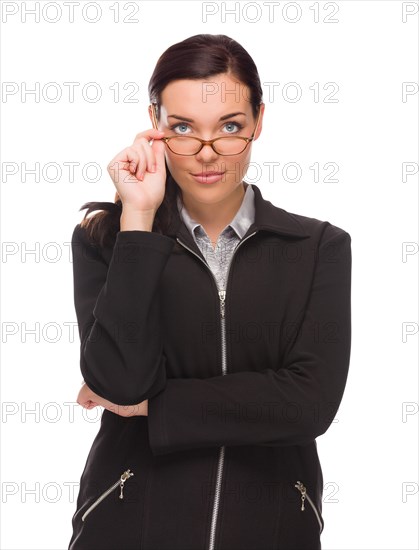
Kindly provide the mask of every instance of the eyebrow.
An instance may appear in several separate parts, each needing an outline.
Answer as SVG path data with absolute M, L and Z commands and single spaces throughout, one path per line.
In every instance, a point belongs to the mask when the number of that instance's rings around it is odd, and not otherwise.
M 241 115 L 248 116 L 243 112 L 234 112 L 229 114 L 221 116 L 218 121 L 222 121 L 235 116 L 237 115 Z M 194 122 L 194 120 L 188 118 L 173 114 L 174 115 L 168 115 L 167 118 L 174 118 L 179 120 L 183 120 L 189 122 Z

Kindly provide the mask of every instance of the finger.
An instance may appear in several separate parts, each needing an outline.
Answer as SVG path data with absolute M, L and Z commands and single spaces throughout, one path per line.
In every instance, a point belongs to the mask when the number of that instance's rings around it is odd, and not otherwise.
M 157 140 L 159 143 L 163 143 L 158 140 L 155 139 L 151 145 L 147 145 L 145 148 L 147 156 L 146 168 L 148 172 L 154 173 L 157 169 L 157 161 L 155 153 L 155 144 Z
M 115 183 L 121 183 L 126 181 L 125 172 L 128 172 L 132 175 L 136 171 L 138 160 L 136 156 L 137 155 L 135 151 L 128 151 L 129 147 L 123 151 L 109 163 L 107 169 L 110 176 Z
M 164 172 L 165 168 L 165 152 L 166 146 L 164 142 L 160 140 L 155 140 L 152 145 L 153 155 L 154 153 L 156 171 Z
M 130 174 L 135 175 L 138 180 L 139 171 L 141 164 L 141 160 L 143 153 L 139 150 L 138 146 L 135 148 L 131 146 L 125 150 L 125 157 L 123 160 L 115 161 L 120 163 L 118 170 L 125 170 L 130 172 Z
M 124 162 L 128 164 L 128 170 L 134 174 L 137 170 L 138 165 L 140 161 L 140 156 L 137 148 L 132 147 L 128 147 L 126 150 L 126 159 L 128 159 Z
M 135 137 L 133 143 L 134 146 L 140 139 L 144 138 L 149 141 L 156 138 L 163 137 L 164 133 L 165 132 L 151 128 L 143 132 L 138 133 Z
M 138 141 L 138 144 L 134 146 L 138 152 L 139 160 L 139 164 L 136 171 L 136 177 L 142 181 L 146 170 L 151 173 L 157 171 L 157 167 L 164 161 L 164 156 L 163 154 L 165 146 L 163 142 L 159 139 L 154 139 L 151 145 L 144 139 Z M 156 159 L 156 152 L 161 151 L 160 155 Z
M 149 143 L 142 140 L 139 145 L 141 148 L 141 153 L 139 156 L 140 160 L 136 175 L 138 179 L 143 180 L 146 169 L 151 173 L 154 160 L 154 155 L 152 149 L 149 144 Z
M 149 154 L 150 147 L 148 143 L 145 139 L 142 139 L 137 142 L 135 146 L 134 145 L 127 148 L 125 155 L 127 159 L 125 162 L 125 169 L 135 176 L 138 180 L 142 180 L 142 174 L 144 174 L 147 164 L 147 157 L 150 153 Z

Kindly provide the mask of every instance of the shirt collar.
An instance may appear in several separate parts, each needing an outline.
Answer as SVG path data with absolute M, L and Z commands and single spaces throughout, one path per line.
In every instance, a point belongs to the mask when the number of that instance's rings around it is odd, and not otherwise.
M 254 191 L 251 184 L 247 184 L 247 188 L 240 207 L 233 219 L 226 227 L 232 227 L 240 239 L 244 236 L 250 225 L 255 221 L 255 216 Z M 178 210 L 185 224 L 194 237 L 196 227 L 202 227 L 199 223 L 190 216 L 182 202 L 179 194 L 177 197 L 177 204 Z

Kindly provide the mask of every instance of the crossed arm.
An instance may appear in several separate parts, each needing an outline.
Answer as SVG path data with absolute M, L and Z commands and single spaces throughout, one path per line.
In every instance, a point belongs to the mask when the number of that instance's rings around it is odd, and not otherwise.
M 188 449 L 225 445 L 265 445 L 270 446 L 305 445 L 326 431 L 331 423 L 342 398 L 349 367 L 351 332 L 351 239 L 349 234 L 330 225 L 325 231 L 320 245 L 316 269 L 301 331 L 278 369 L 270 368 L 231 373 L 207 379 L 166 379 L 166 362 L 159 327 L 158 283 L 160 274 L 171 252 L 172 240 L 158 234 L 138 231 L 120 232 L 109 267 L 88 245 L 82 231 L 76 230 L 73 237 L 75 300 L 81 342 L 81 371 L 87 386 L 80 390 L 78 402 L 88 409 L 100 405 L 121 416 L 143 415 L 148 417 L 150 444 L 153 454 L 158 455 Z M 271 408 L 263 409 L 263 414 L 247 422 L 227 422 L 225 414 L 218 411 L 234 411 L 240 405 L 260 399 L 265 403 L 281 406 L 294 404 L 300 417 L 294 419 L 282 414 L 271 416 Z M 203 412 L 203 407 L 214 408 Z M 331 246 L 334 253 L 329 259 Z

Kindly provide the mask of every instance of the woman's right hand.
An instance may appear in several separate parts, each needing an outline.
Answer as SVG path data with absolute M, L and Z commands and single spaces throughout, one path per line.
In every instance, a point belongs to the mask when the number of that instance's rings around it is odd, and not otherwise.
M 165 158 L 165 144 L 161 139 L 165 133 L 154 129 L 150 129 L 143 132 L 138 133 L 132 145 L 124 149 L 111 160 L 107 167 L 108 172 L 112 179 L 122 202 L 123 207 L 138 212 L 156 212 L 163 200 L 165 192 L 166 175 Z M 153 139 L 152 145 L 148 142 Z

